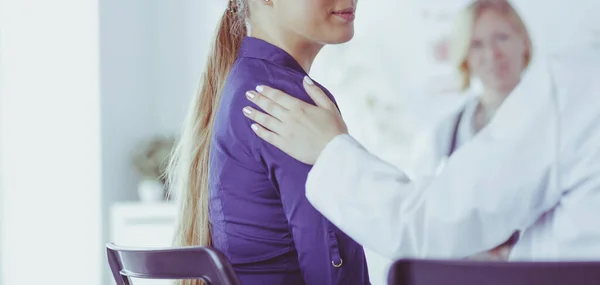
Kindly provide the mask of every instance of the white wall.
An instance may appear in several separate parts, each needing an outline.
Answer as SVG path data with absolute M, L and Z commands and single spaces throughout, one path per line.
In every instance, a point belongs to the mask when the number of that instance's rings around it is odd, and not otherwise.
M 530 29 L 532 35 L 537 42 L 537 48 L 543 52 L 550 53 L 581 45 L 588 45 L 594 41 L 598 41 L 600 26 L 600 6 L 597 0 L 549 0 L 541 2 L 528 0 L 512 0 L 514 4 Z
M 387 0 L 383 1 L 359 1 L 355 26 L 355 37 L 351 42 L 338 46 L 327 46 L 315 61 L 312 73 L 313 78 L 323 84 L 335 95 L 351 133 L 370 149 L 393 161 L 398 161 L 405 157 L 410 133 L 410 123 L 402 119 L 402 114 L 410 107 L 408 103 L 418 96 L 419 82 L 422 71 L 421 54 L 418 43 L 421 31 L 417 28 L 418 15 L 415 11 L 420 3 L 410 0 Z
M 2 30 L 4 25 L 2 20 L 3 18 L 3 9 L 4 5 L 0 4 L 0 113 L 2 109 L 3 111 L 2 102 L 4 101 L 3 97 L 5 96 L 3 90 L 3 55 L 2 50 L 3 52 L 4 39 Z M 0 207 L 5 204 L 4 199 L 4 173 L 3 169 L 4 165 L 3 161 L 4 153 L 4 148 L 2 144 L 4 132 L 3 131 L 2 117 L 0 114 Z M 3 241 L 3 237 L 2 233 L 4 229 L 3 222 L 4 224 L 4 211 L 0 210 L 0 281 L 0 285 L 4 285 L 4 281 L 1 276 L 4 276 L 4 267 L 3 262 L 5 257 L 4 250 L 5 244 Z
M 130 154 L 137 142 L 155 133 L 154 102 L 150 87 L 150 30 L 146 28 L 148 10 L 144 0 L 121 1 L 115 0 L 105 0 L 100 2 L 100 60 L 101 103 L 102 190 L 102 245 L 109 240 L 110 220 L 110 205 L 116 201 L 136 199 L 136 182 L 137 174 L 131 164 Z M 105 283 L 111 278 L 106 260 L 103 264 Z
M 208 27 L 207 22 L 214 26 L 214 17 L 206 17 L 207 5 L 205 1 L 183 0 L 179 1 L 139 0 L 124 1 L 116 0 L 103 0 L 100 7 L 102 150 L 102 208 L 103 226 L 102 239 L 103 243 L 110 241 L 110 206 L 115 202 L 139 199 L 136 192 L 138 175 L 131 163 L 131 153 L 140 141 L 155 135 L 178 133 L 185 115 L 190 98 L 196 93 L 200 76 L 213 27 Z M 103 266 L 105 284 L 112 282 L 106 262 Z
M 1 225 L 2 273 L 0 277 L 4 285 L 37 284 L 81 284 L 82 280 L 91 285 L 100 285 L 102 254 L 100 243 L 100 138 L 99 123 L 97 0 L 64 0 L 48 1 L 4 0 L 0 3 L 2 35 L 2 88 L 0 100 L 0 145 L 2 177 L 0 188 L 3 192 L 0 207 Z
M 180 131 L 181 124 L 184 119 L 190 99 L 197 92 L 215 22 L 212 21 L 216 13 L 208 13 L 209 5 L 204 1 L 183 0 L 179 1 L 153 1 L 148 15 L 149 26 L 153 32 L 151 39 L 152 69 L 152 92 L 156 99 L 156 106 L 155 110 L 157 121 L 158 131 L 165 133 L 176 133 Z

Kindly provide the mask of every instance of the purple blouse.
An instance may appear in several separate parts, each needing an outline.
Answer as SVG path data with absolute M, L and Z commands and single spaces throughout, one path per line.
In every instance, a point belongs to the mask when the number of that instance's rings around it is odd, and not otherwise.
M 242 108 L 251 104 L 245 97 L 246 91 L 255 89 L 256 85 L 266 85 L 279 89 L 304 101 L 313 103 L 303 88 L 302 81 L 306 73 L 296 61 L 285 51 L 267 42 L 247 36 L 243 42 L 238 58 L 230 72 L 216 116 L 210 154 L 210 219 L 214 247 L 225 254 L 233 265 L 243 285 L 296 284 L 325 285 L 332 284 L 370 284 L 363 248 L 338 229 L 312 207 L 305 196 L 305 182 L 311 166 L 299 162 L 256 136 L 250 128 L 251 121 L 243 115 Z

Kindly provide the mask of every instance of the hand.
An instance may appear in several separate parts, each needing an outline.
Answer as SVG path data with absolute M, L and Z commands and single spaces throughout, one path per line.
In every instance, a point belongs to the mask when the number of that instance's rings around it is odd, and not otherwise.
M 489 252 L 491 256 L 493 256 L 500 260 L 508 260 L 512 247 L 511 245 L 502 245 L 493 249 Z
M 261 108 L 266 114 L 251 107 L 246 107 L 242 110 L 246 116 L 257 123 L 252 125 L 252 129 L 259 137 L 278 148 L 292 157 L 304 163 L 313 165 L 326 145 L 336 136 L 347 133 L 347 128 L 336 106 L 319 87 L 315 86 L 311 79 L 305 76 L 303 84 L 306 91 L 317 106 L 309 104 L 281 91 L 265 86 L 256 87 L 258 92 L 250 91 L 246 93 L 247 98 Z
M 507 261 L 509 257 L 512 247 L 513 246 L 507 245 L 501 245 L 491 250 L 483 252 L 470 256 L 467 258 L 468 260 L 487 261 Z

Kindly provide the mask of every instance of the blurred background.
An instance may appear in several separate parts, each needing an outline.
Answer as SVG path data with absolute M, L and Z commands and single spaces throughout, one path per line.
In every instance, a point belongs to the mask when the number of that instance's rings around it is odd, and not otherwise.
M 215 26 L 225 8 L 226 0 L 58 0 L 52 1 L 0 0 L 0 285 L 43 284 L 113 284 L 104 253 L 104 244 L 109 241 L 125 245 L 163 247 L 170 245 L 175 219 L 175 205 L 166 200 L 158 171 L 178 134 L 190 100 L 196 91 Z M 414 135 L 443 116 L 461 94 L 457 89 L 454 70 L 448 61 L 447 40 L 450 24 L 458 11 L 470 2 L 466 0 L 380 0 L 358 2 L 355 39 L 349 44 L 326 47 L 316 60 L 311 75 L 335 95 L 352 134 L 373 151 L 401 167 L 409 153 Z M 583 44 L 598 44 L 600 6 L 597 0 L 515 0 L 513 4 L 528 26 L 537 51 L 547 53 Z M 369 265 L 378 271 L 377 256 Z

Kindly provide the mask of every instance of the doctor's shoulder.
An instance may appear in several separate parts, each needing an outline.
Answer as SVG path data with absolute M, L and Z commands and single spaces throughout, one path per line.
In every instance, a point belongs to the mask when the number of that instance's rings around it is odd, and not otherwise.
M 571 63 L 577 66 L 592 66 L 591 62 L 596 63 L 600 62 L 600 48 L 588 45 L 581 45 L 579 46 L 571 47 L 560 50 L 549 54 L 549 58 L 554 62 Z
M 571 108 L 581 109 L 580 111 L 585 113 L 583 109 L 590 109 L 583 106 L 587 103 L 597 106 L 600 99 L 597 94 L 600 89 L 600 50 L 589 47 L 576 47 L 567 49 L 548 55 L 547 61 L 553 84 L 554 93 L 558 101 L 560 112 L 574 112 Z M 589 110 L 595 112 L 595 110 Z
M 593 138 L 600 138 L 600 124 L 598 120 L 600 113 L 598 106 L 600 102 L 600 50 L 586 47 L 572 48 L 549 56 L 550 74 L 551 72 L 554 82 L 555 91 L 559 104 L 559 117 L 563 124 L 569 126 L 568 130 L 563 130 L 562 140 L 576 141 L 578 148 L 582 147 L 584 141 L 592 148 L 597 149 L 597 144 L 599 140 Z
M 597 81 L 600 77 L 600 50 L 592 47 L 585 46 L 581 46 L 562 50 L 558 52 L 553 53 L 548 56 L 548 60 L 554 79 L 563 84 L 589 82 L 590 80 Z

